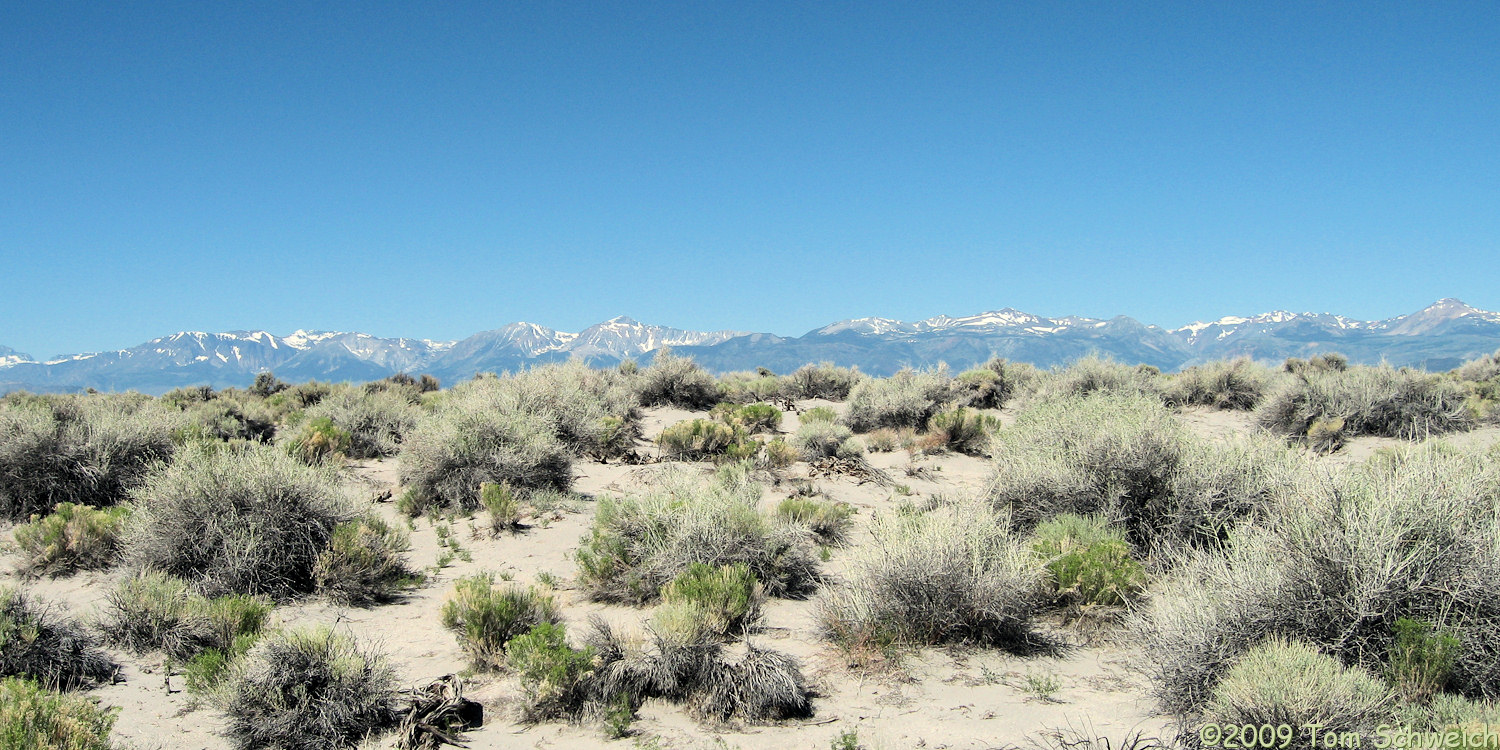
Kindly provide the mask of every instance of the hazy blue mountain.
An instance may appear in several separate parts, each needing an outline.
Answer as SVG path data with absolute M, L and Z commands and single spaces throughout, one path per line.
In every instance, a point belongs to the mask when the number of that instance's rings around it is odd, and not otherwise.
M 1357 363 L 1381 362 L 1445 370 L 1500 348 L 1500 313 L 1479 310 L 1448 298 L 1417 312 L 1382 321 L 1361 321 L 1325 313 L 1272 312 L 1248 317 L 1231 316 L 1169 330 L 1122 316 L 1106 320 L 1078 317 L 1046 318 L 1008 308 L 976 315 L 907 322 L 883 318 L 860 318 L 836 322 L 796 337 L 732 331 L 701 332 L 646 324 L 621 316 L 572 334 L 521 321 L 455 341 L 376 337 L 362 333 L 303 331 L 280 337 L 263 331 L 181 332 L 123 350 L 58 357 L 44 362 L 0 346 L 0 390 L 75 391 L 90 388 L 158 393 L 186 385 L 247 386 L 259 372 L 272 371 L 285 380 L 367 381 L 399 372 L 431 373 L 450 385 L 484 371 L 511 371 L 535 364 L 577 358 L 603 367 L 631 357 L 647 362 L 665 346 L 717 372 L 765 367 L 787 373 L 806 363 L 827 361 L 883 376 L 907 366 L 919 367 L 945 363 L 957 371 L 996 356 L 1049 368 L 1092 354 L 1171 370 L 1211 360 L 1241 356 L 1277 363 L 1285 358 L 1338 350 Z

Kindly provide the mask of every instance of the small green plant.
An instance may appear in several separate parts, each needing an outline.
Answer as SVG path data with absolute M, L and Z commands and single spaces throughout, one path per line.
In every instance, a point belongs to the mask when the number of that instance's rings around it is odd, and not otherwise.
M 631 725 L 635 718 L 635 709 L 627 692 L 621 691 L 608 703 L 604 711 L 604 731 L 607 738 L 614 739 L 627 737 L 632 734 Z
M 287 443 L 287 448 L 290 453 L 308 464 L 321 464 L 341 460 L 350 453 L 352 446 L 352 436 L 350 432 L 338 428 L 328 416 L 313 418 L 305 422 L 297 436 Z
M 1081 604 L 1120 605 L 1134 597 L 1144 585 L 1144 568 L 1131 557 L 1130 549 L 1121 532 L 1111 527 L 1101 517 L 1064 514 L 1038 525 L 1034 533 L 1033 549 L 1043 560 L 1060 598 L 1075 599 Z
M 847 503 L 820 500 L 813 498 L 795 496 L 784 499 L 777 507 L 776 516 L 784 522 L 807 527 L 824 545 L 843 543 L 847 533 L 855 509 Z
M 827 562 L 832 558 L 832 548 L 827 545 L 820 545 L 819 548 L 818 554 L 820 561 Z
M 680 637 L 681 642 L 694 642 L 704 635 L 719 637 L 742 630 L 754 616 L 759 599 L 758 583 L 746 564 L 741 563 L 714 567 L 700 563 L 694 563 L 661 589 L 662 605 L 658 608 L 656 621 L 663 631 L 670 631 Z
M 849 729 L 841 732 L 834 737 L 830 743 L 830 750 L 862 750 L 863 746 L 860 744 L 857 730 Z
M 47 690 L 28 680 L 11 677 L 0 680 L 0 747 L 17 750 L 112 750 L 109 734 L 115 721 L 118 709 L 102 709 L 93 701 L 81 696 Z
M 929 422 L 929 430 L 932 435 L 940 437 L 942 442 L 948 449 L 964 454 L 975 455 L 983 453 L 986 449 L 990 435 L 999 428 L 999 420 L 995 418 L 964 407 L 941 412 L 933 416 Z
M 742 431 L 717 421 L 701 419 L 695 419 L 670 426 L 663 430 L 657 441 L 666 456 L 684 460 L 695 460 L 715 457 L 723 454 L 733 445 L 742 441 Z
M 337 601 L 350 604 L 363 604 L 389 600 L 399 592 L 420 583 L 420 576 L 406 565 L 405 554 L 410 548 L 409 537 L 399 529 L 392 527 L 379 517 L 372 515 L 356 521 L 347 522 L 336 526 L 326 548 L 318 557 L 314 565 L 313 574 L 316 591 Z
M 815 422 L 832 423 L 838 421 L 838 415 L 832 408 L 819 406 L 807 409 L 800 413 L 799 417 L 801 424 L 806 424 Z
M 594 652 L 591 648 L 575 649 L 568 645 L 564 626 L 554 622 L 540 622 L 510 641 L 505 662 L 518 674 L 525 696 L 524 714 L 533 721 L 572 715 L 585 702 L 587 691 L 586 678 L 592 673 Z M 628 732 L 629 714 L 625 714 L 625 729 L 618 736 Z
M 561 579 L 556 575 L 549 571 L 542 571 L 535 576 L 538 584 L 555 590 L 561 587 L 562 583 Z
M 258 634 L 264 627 L 272 608 L 269 600 L 262 596 L 235 595 L 207 598 L 193 592 L 186 582 L 161 573 L 147 572 L 121 582 L 106 598 L 105 616 L 101 626 L 108 640 L 138 653 L 160 650 L 171 658 L 185 661 L 210 648 L 229 654 L 241 636 Z
M 762 444 L 761 459 L 768 468 L 776 469 L 788 467 L 795 463 L 800 456 L 799 451 L 783 438 L 779 437 Z
M 520 507 L 511 488 L 505 483 L 486 482 L 481 485 L 481 501 L 489 517 L 491 534 L 495 535 L 518 528 L 520 524 Z
M 31 522 L 15 527 L 14 538 L 21 552 L 23 571 L 34 574 L 59 575 L 82 569 L 101 569 L 109 566 L 117 556 L 119 531 L 130 510 L 127 505 L 95 510 L 89 506 L 65 502 L 57 505 L 54 512 L 44 517 L 32 516 Z
M 741 428 L 750 433 L 773 432 L 779 427 L 783 417 L 782 411 L 767 403 L 754 403 L 742 406 L 729 403 L 721 403 L 711 410 L 710 415 L 730 426 Z
M 531 588 L 523 589 L 515 585 L 497 586 L 494 573 L 481 573 L 459 579 L 441 611 L 441 620 L 444 627 L 456 633 L 477 668 L 497 669 L 505 664 L 505 655 L 508 642 L 541 623 L 556 623 L 559 618 L 558 608 L 552 596 Z
M 1450 633 L 1440 630 L 1428 622 L 1404 617 L 1398 619 L 1395 626 L 1395 642 L 1390 651 L 1387 676 L 1409 701 L 1424 705 L 1446 686 L 1461 646 L 1459 639 Z
M 1024 675 L 1023 690 L 1032 698 L 1046 702 L 1056 702 L 1055 694 L 1061 689 L 1062 684 L 1057 675 L 1049 672 L 1029 672 Z

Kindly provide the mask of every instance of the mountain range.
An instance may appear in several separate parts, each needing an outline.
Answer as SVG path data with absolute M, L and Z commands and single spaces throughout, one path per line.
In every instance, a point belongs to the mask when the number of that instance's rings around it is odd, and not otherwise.
M 1276 364 L 1288 357 L 1338 350 L 1356 363 L 1386 362 L 1438 371 L 1500 349 L 1500 313 L 1475 309 L 1456 299 L 1444 299 L 1418 312 L 1380 321 L 1360 321 L 1332 314 L 1277 311 L 1249 317 L 1231 316 L 1169 330 L 1122 316 L 1106 320 L 1078 317 L 1046 318 L 1008 308 L 965 317 L 940 316 L 915 322 L 870 317 L 840 321 L 795 337 L 737 331 L 700 332 L 639 323 L 619 316 L 574 334 L 523 321 L 454 341 L 377 337 L 363 333 L 300 331 L 281 337 L 264 331 L 180 332 L 123 350 L 59 356 L 43 361 L 0 345 L 0 391 L 68 392 L 89 389 L 159 393 L 181 386 L 244 387 L 260 372 L 271 371 L 284 380 L 369 381 L 399 372 L 429 373 L 450 384 L 487 371 L 511 371 L 534 364 L 578 358 L 597 366 L 612 365 L 631 357 L 644 363 L 665 346 L 717 372 L 765 367 L 786 373 L 806 363 L 827 361 L 883 376 L 906 366 L 948 365 L 959 370 L 997 356 L 1051 368 L 1094 353 L 1132 364 L 1147 364 L 1169 371 L 1212 360 L 1246 356 Z

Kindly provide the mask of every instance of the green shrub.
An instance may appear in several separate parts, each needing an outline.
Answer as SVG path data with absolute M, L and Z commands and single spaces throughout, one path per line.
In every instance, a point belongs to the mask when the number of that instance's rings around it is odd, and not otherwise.
M 848 398 L 849 409 L 843 421 L 856 432 L 865 432 L 884 427 L 909 427 L 919 429 L 925 428 L 929 419 L 954 397 L 952 380 L 944 370 L 920 371 L 905 369 L 888 378 L 863 380 L 853 388 Z
M 275 415 L 259 400 L 246 398 L 241 394 L 226 391 L 220 394 L 212 394 L 206 401 L 186 403 L 181 406 L 186 423 L 174 433 L 179 443 L 191 440 L 220 441 L 251 440 L 261 442 L 269 441 L 275 435 Z M 163 403 L 170 403 L 171 394 L 163 397 Z
M 271 447 L 254 446 L 244 451 L 189 450 L 135 492 L 137 509 L 127 524 L 124 536 L 125 562 L 132 570 L 158 570 L 185 579 L 207 596 L 229 593 L 266 594 L 278 597 L 310 592 L 316 587 L 315 566 L 338 525 L 358 517 L 330 474 L 307 466 Z
M 819 615 L 824 635 L 846 648 L 868 643 L 915 646 L 967 641 L 1024 651 L 1039 643 L 1031 624 L 1044 602 L 1042 572 L 1025 545 L 1009 533 L 1010 520 L 981 504 L 969 503 L 943 507 L 924 513 L 877 515 L 870 524 L 874 542 L 856 549 L 846 583 L 828 590 L 820 602 Z
M 395 675 L 384 656 L 360 647 L 353 639 L 324 628 L 283 631 L 266 636 L 232 667 L 214 697 L 228 721 L 225 733 L 237 748 L 283 748 L 287 750 L 321 750 L 354 746 L 373 733 L 395 722 Z
M 616 372 L 592 369 L 581 362 L 540 365 L 504 377 L 483 376 L 452 389 L 445 401 L 456 399 L 459 405 L 518 415 L 537 420 L 573 455 L 609 458 L 623 455 L 630 450 L 639 434 L 639 402 L 631 379 Z
M 288 389 L 290 385 L 281 381 L 271 371 L 265 371 L 257 374 L 249 390 L 251 394 L 263 399 L 282 392 Z
M 523 589 L 516 585 L 497 586 L 494 573 L 481 573 L 459 579 L 440 613 L 444 627 L 456 633 L 460 642 L 477 667 L 494 669 L 504 665 L 507 643 L 540 623 L 555 623 L 559 621 L 559 610 L 552 597 L 533 588 Z
M 221 686 L 230 673 L 232 666 L 252 648 L 262 635 L 257 631 L 238 636 L 227 649 L 208 648 L 192 656 L 183 666 L 183 674 L 187 689 L 190 693 L 202 695 L 211 694 Z
M 348 458 L 363 459 L 393 456 L 399 451 L 405 436 L 413 430 L 422 412 L 414 402 L 415 390 L 391 389 L 376 390 L 362 389 L 347 389 L 328 396 L 306 411 L 307 419 L 314 421 L 326 419 L 339 431 L 349 436 Z
M 746 564 L 740 563 L 715 568 L 695 562 L 660 590 L 662 603 L 657 612 L 659 625 L 674 620 L 678 624 L 662 627 L 666 630 L 687 631 L 687 641 L 697 641 L 704 635 L 720 637 L 743 630 L 754 617 L 758 606 L 758 583 Z
M 932 434 L 940 436 L 948 449 L 970 455 L 979 455 L 986 450 L 990 437 L 1000 426 L 1000 420 L 963 407 L 941 412 L 933 416 L 929 424 L 929 429 Z
M 773 432 L 779 427 L 783 416 L 781 410 L 766 403 L 754 403 L 746 405 L 739 405 L 725 403 L 715 406 L 710 412 L 713 417 L 732 427 L 738 427 L 751 434 L 766 432 Z
M 838 415 L 832 408 L 819 406 L 807 409 L 803 411 L 799 414 L 800 423 L 804 425 L 817 422 L 834 423 L 839 419 Z
M 640 372 L 638 384 L 639 401 L 644 406 L 671 405 L 686 409 L 705 409 L 715 404 L 719 398 L 718 384 L 713 377 L 690 359 L 672 355 L 669 349 L 663 348 L 656 352 L 651 365 Z
M 782 392 L 790 399 L 821 399 L 833 401 L 843 401 L 848 398 L 851 391 L 863 378 L 856 368 L 844 368 L 826 362 L 816 365 L 805 365 L 786 378 Z
M 1042 523 L 1035 529 L 1032 548 L 1044 561 L 1058 596 L 1086 605 L 1122 605 L 1136 596 L 1143 588 L 1145 575 L 1142 567 L 1131 555 L 1129 546 L 1122 533 L 1112 528 L 1101 518 L 1065 514 Z
M 0 677 L 24 677 L 50 687 L 66 689 L 89 685 L 109 679 L 115 672 L 115 665 L 97 646 L 94 638 L 74 621 L 58 613 L 50 606 L 39 604 L 16 588 L 0 588 Z
M 704 419 L 694 419 L 669 426 L 663 430 L 657 441 L 666 457 L 684 460 L 695 460 L 724 455 L 731 446 L 740 441 L 742 433 L 735 428 L 716 421 Z
M 818 580 L 817 566 L 804 534 L 772 522 L 758 510 L 760 489 L 739 466 L 725 466 L 707 486 L 687 471 L 669 472 L 647 493 L 619 498 L 603 497 L 599 502 L 593 526 L 574 556 L 580 567 L 579 582 L 594 600 L 643 602 L 656 598 L 663 586 L 696 562 L 716 567 L 743 562 L 772 596 L 799 596 L 810 590 Z
M 785 499 L 777 506 L 776 515 L 782 522 L 807 528 L 821 543 L 833 545 L 841 544 L 845 539 L 850 526 L 854 508 L 847 503 L 819 500 L 814 498 L 793 496 Z
M 520 505 L 508 485 L 489 482 L 481 485 L 481 501 L 490 519 L 490 528 L 492 535 L 517 528 L 520 523 Z
M 1320 740 L 1324 732 L 1357 733 L 1367 740 L 1377 739 L 1375 732 L 1377 725 L 1391 723 L 1394 703 L 1390 690 L 1377 678 L 1358 668 L 1347 668 L 1338 661 L 1301 642 L 1273 638 L 1242 656 L 1213 689 L 1212 697 L 1203 711 L 1203 722 L 1226 726 L 1288 725 L 1300 731 L 1306 725 L 1318 725 Z
M 769 468 L 776 469 L 788 467 L 799 459 L 800 453 L 793 445 L 782 438 L 777 437 L 763 444 L 761 456 L 763 463 Z
M 1452 634 L 1440 631 L 1428 622 L 1402 617 L 1395 622 L 1395 640 L 1388 659 L 1387 676 L 1409 701 L 1425 705 L 1437 693 L 1444 689 L 1453 670 L 1453 664 L 1462 644 Z
M 33 574 L 59 575 L 82 569 L 101 569 L 109 566 L 118 554 L 118 537 L 123 521 L 129 514 L 129 508 L 124 506 L 100 510 L 71 503 L 60 503 L 52 514 L 15 527 L 14 538 L 22 556 L 22 569 Z
M 172 457 L 176 449 L 172 436 L 186 424 L 181 414 L 145 397 L 80 396 L 76 397 L 36 397 L 32 400 L 10 399 L 0 405 L 0 518 L 18 521 L 50 511 L 61 502 L 107 508 L 124 500 L 130 490 L 140 484 L 153 466 Z
M 527 720 L 534 721 L 564 717 L 576 714 L 587 701 L 588 679 L 592 674 L 594 653 L 591 648 L 575 649 L 568 645 L 564 626 L 560 623 L 542 622 L 531 627 L 529 631 L 512 639 L 507 650 L 506 661 L 519 677 L 524 695 L 523 712 Z
M 1258 405 L 1271 386 L 1272 374 L 1268 369 L 1247 358 L 1240 358 L 1229 361 L 1218 361 L 1200 366 L 1190 367 L 1171 377 L 1165 395 L 1167 403 L 1177 405 L 1197 405 L 1229 410 L 1252 410 Z
M 792 442 L 803 460 L 812 461 L 827 457 L 855 458 L 863 454 L 863 447 L 853 436 L 853 432 L 846 426 L 832 422 L 820 421 L 804 421 L 793 437 Z
M 210 598 L 193 592 L 187 582 L 158 572 L 148 571 L 122 581 L 106 596 L 105 615 L 100 627 L 109 641 L 138 653 L 160 650 L 173 659 L 188 660 L 208 649 L 230 654 L 241 637 L 259 635 L 271 612 L 271 602 L 260 596 L 228 595 Z
M 572 454 L 558 436 L 557 415 L 521 398 L 532 391 L 491 378 L 472 382 L 450 392 L 404 441 L 401 456 L 401 481 L 408 486 L 412 502 L 409 512 L 418 513 L 441 507 L 475 510 L 481 507 L 480 489 L 484 482 L 504 483 L 520 494 L 535 490 L 567 490 L 572 484 Z
M 335 426 L 329 417 L 317 417 L 303 422 L 298 433 L 287 442 L 287 448 L 290 453 L 306 463 L 314 465 L 332 462 L 340 462 L 352 452 L 352 437 L 350 433 Z
M 1263 427 L 1296 438 L 1307 438 L 1312 427 L 1321 421 L 1326 429 L 1335 420 L 1342 419 L 1342 433 L 1352 436 L 1373 435 L 1411 439 L 1470 429 L 1474 426 L 1474 416 L 1465 405 L 1467 394 L 1464 387 L 1450 379 L 1415 371 L 1380 366 L 1325 370 L 1306 370 L 1272 394 L 1256 412 L 1256 418 Z
M 313 569 L 314 591 L 338 602 L 349 604 L 364 604 L 389 600 L 400 591 L 414 586 L 419 580 L 418 574 L 407 565 L 405 555 L 410 549 L 409 539 L 405 533 L 391 526 L 377 516 L 370 515 L 355 521 L 342 523 L 335 527 L 326 547 L 318 556 Z
M 116 710 L 101 709 L 95 702 L 81 696 L 64 694 L 45 689 L 30 681 L 14 678 L 0 679 L 0 746 L 10 750 L 111 750 L 113 746 L 108 737 L 116 718 Z

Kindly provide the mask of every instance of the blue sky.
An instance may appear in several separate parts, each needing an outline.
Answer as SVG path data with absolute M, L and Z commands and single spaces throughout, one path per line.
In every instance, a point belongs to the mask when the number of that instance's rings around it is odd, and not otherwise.
M 1500 4 L 1484 3 L 661 3 L 10 3 L 0 6 L 0 343 L 37 355 L 123 347 L 178 330 L 315 328 L 452 339 L 521 319 L 572 331 L 617 314 L 679 327 L 748 329 L 795 335 L 837 319 L 870 315 L 912 319 L 1013 306 L 1036 314 L 1127 315 L 1162 325 L 1284 308 L 1384 319 L 1450 295 L 1495 310 L 1500 298 Z

